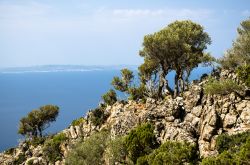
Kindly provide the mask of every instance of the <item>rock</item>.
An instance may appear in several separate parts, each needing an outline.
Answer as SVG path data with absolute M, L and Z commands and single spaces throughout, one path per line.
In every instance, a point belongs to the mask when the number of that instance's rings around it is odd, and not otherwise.
M 250 124 L 250 108 L 245 108 L 241 114 L 240 117 L 245 124 Z
M 73 138 L 73 139 L 77 138 L 77 135 L 75 131 L 74 126 L 70 126 L 70 130 L 71 138 Z
M 80 126 L 75 126 L 76 133 L 77 137 L 81 137 L 82 135 L 82 130 L 81 132 Z
M 196 106 L 195 108 L 194 106 L 191 112 L 193 114 L 197 117 L 200 117 L 202 112 L 202 106 Z
M 236 115 L 227 114 L 224 119 L 223 123 L 223 127 L 228 128 L 230 128 L 234 126 L 236 122 L 237 118 Z

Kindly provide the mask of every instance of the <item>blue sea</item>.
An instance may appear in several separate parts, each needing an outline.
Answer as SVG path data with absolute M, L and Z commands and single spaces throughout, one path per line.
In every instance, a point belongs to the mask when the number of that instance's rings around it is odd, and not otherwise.
M 60 112 L 56 122 L 52 123 L 50 127 L 44 132 L 48 134 L 57 132 L 68 127 L 73 120 L 85 115 L 87 111 L 96 107 L 101 100 L 101 96 L 108 90 L 111 88 L 110 83 L 113 77 L 119 75 L 119 70 L 116 69 L 112 70 L 73 71 L 69 72 L 59 71 L 61 72 L 14 72 L 0 73 L 0 129 L 1 133 L 0 138 L 0 152 L 8 148 L 16 146 L 19 140 L 23 138 L 23 137 L 17 134 L 19 120 L 32 110 L 38 108 L 43 105 L 49 104 L 53 104 L 60 107 Z M 211 71 L 211 68 L 198 68 L 192 72 L 191 80 L 199 78 L 204 73 Z M 173 85 L 173 73 L 168 76 L 168 77 Z

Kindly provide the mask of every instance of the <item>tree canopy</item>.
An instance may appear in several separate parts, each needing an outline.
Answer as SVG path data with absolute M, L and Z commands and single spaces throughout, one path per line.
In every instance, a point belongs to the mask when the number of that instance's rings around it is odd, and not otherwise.
M 234 69 L 242 65 L 250 64 L 250 18 L 249 18 L 246 20 L 242 21 L 240 27 L 237 29 L 238 35 L 235 41 L 233 42 L 232 47 L 233 48 L 230 48 L 220 60 L 221 63 L 223 68 L 230 69 Z
M 57 117 L 59 112 L 59 107 L 54 105 L 47 105 L 40 107 L 38 110 L 34 110 L 28 113 L 28 115 L 22 118 L 20 121 L 18 133 L 24 135 L 37 137 L 39 132 L 40 137 L 41 135 L 42 137 L 42 131 L 48 127 L 49 127 L 50 123 L 56 120 Z
M 166 27 L 156 33 L 147 35 L 144 37 L 143 46 L 142 50 L 140 52 L 140 56 L 144 57 L 144 63 L 138 68 L 143 76 L 143 80 L 147 81 L 151 78 L 150 74 L 157 73 L 159 77 L 154 80 L 158 80 L 158 96 L 161 96 L 164 89 L 168 90 L 172 94 L 178 95 L 180 90 L 184 90 L 185 84 L 184 85 L 185 76 L 189 76 L 192 70 L 196 67 L 201 63 L 210 61 L 212 59 L 210 55 L 205 53 L 204 51 L 211 42 L 209 35 L 205 31 L 204 33 L 204 28 L 200 25 L 191 21 L 187 20 L 188 21 L 176 21 L 170 24 Z M 176 71 L 175 82 L 175 86 L 174 91 L 172 91 L 166 79 L 166 75 L 171 71 Z

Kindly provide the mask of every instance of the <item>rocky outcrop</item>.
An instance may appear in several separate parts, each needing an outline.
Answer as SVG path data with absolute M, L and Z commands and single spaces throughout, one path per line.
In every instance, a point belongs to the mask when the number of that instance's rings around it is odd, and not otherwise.
M 69 151 L 71 145 L 75 143 L 78 139 L 85 139 L 93 133 L 102 129 L 109 128 L 113 137 L 120 135 L 125 135 L 132 129 L 141 123 L 148 122 L 152 123 L 155 127 L 154 133 L 155 132 L 158 142 L 163 143 L 168 140 L 177 141 L 185 141 L 197 145 L 201 158 L 218 154 L 215 148 L 215 141 L 218 136 L 223 133 L 233 134 L 245 131 L 250 130 L 250 100 L 246 97 L 242 97 L 237 94 L 233 93 L 224 96 L 210 95 L 205 95 L 203 91 L 203 86 L 206 80 L 202 82 L 193 84 L 189 87 L 189 90 L 184 92 L 182 96 L 174 99 L 169 97 L 162 101 L 157 101 L 151 98 L 148 98 L 145 103 L 130 101 L 126 103 L 120 102 L 115 103 L 113 106 L 109 106 L 104 110 L 108 117 L 105 123 L 100 126 L 94 126 L 89 119 L 89 113 L 80 125 L 70 127 L 62 131 L 70 139 L 68 144 L 63 144 L 61 148 L 65 157 Z M 31 162 L 41 164 L 46 164 L 42 150 L 42 145 L 35 148 L 29 147 L 28 149 L 25 143 L 18 146 L 13 152 L 12 154 L 0 154 L 0 164 L 11 164 L 19 155 L 23 155 L 27 158 L 24 164 Z M 230 78 L 238 82 L 238 80 L 233 73 L 225 71 L 217 78 Z M 56 162 L 56 164 L 64 164 L 64 160 Z

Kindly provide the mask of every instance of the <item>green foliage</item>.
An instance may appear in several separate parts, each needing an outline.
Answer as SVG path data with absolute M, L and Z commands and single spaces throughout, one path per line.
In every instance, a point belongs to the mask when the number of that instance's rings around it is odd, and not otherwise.
M 23 164 L 21 163 L 25 162 L 26 158 L 24 153 L 22 153 L 18 155 L 17 158 L 16 157 L 13 163 L 16 165 Z
M 72 121 L 71 125 L 74 126 L 78 126 L 86 121 L 85 120 L 83 117 L 78 118 L 80 119 L 76 119 Z
M 239 150 L 239 146 L 240 146 L 247 141 L 247 138 L 250 138 L 250 132 L 246 132 L 242 133 L 233 135 L 230 136 L 226 134 L 222 134 L 217 137 L 216 142 L 216 148 L 220 154 L 221 153 L 224 151 L 230 150 L 231 152 L 235 152 Z
M 129 86 L 130 86 L 132 81 L 134 78 L 133 72 L 125 68 L 126 69 L 122 69 L 121 72 L 121 78 L 117 77 L 114 77 L 111 83 L 117 91 L 118 90 L 122 92 L 124 92 L 128 91 Z
M 35 147 L 39 145 L 44 144 L 44 143 L 47 138 L 45 137 L 35 137 L 30 140 L 26 142 L 28 143 L 26 144 L 31 145 Z
M 206 158 L 202 160 L 202 165 L 215 165 L 219 164 L 224 165 L 238 165 L 249 164 L 250 160 L 250 132 L 245 132 L 241 133 L 229 136 L 230 135 L 224 134 L 220 135 L 216 140 L 216 147 L 220 154 L 218 155 L 219 156 Z
M 241 66 L 237 68 L 237 74 L 240 79 L 249 87 L 250 87 L 250 64 L 242 66 Z
M 59 111 L 59 107 L 52 105 L 46 105 L 41 107 L 37 110 L 34 110 L 30 112 L 27 116 L 22 118 L 20 121 L 18 133 L 24 135 L 31 136 L 35 136 L 35 138 L 38 134 L 38 132 L 41 137 L 42 135 L 42 131 L 48 127 L 50 123 L 51 122 L 55 121 L 57 116 L 58 116 Z
M 145 101 L 145 91 L 146 89 L 145 85 L 142 84 L 138 87 L 133 87 L 129 88 L 129 89 L 128 93 L 130 94 L 129 99 L 132 100 L 136 100 L 143 99 L 141 100 Z
M 195 146 L 185 143 L 177 142 L 167 141 L 158 148 L 148 155 L 141 157 L 137 160 L 137 164 L 140 165 L 167 165 L 178 164 L 191 163 L 195 163 L 197 159 L 197 156 Z
M 109 138 L 109 133 L 106 131 L 102 131 L 93 134 L 88 138 L 82 142 L 77 143 L 69 153 L 67 157 L 66 158 L 66 165 L 99 165 L 104 164 L 104 159 L 103 155 L 107 146 L 107 142 Z
M 101 125 L 105 122 L 108 116 L 105 114 L 103 107 L 97 107 L 97 108 L 91 111 L 90 118 L 91 123 L 92 123 L 96 126 Z
M 237 29 L 238 31 L 238 35 L 235 41 L 234 41 L 231 49 L 229 49 L 220 61 L 221 64 L 223 68 L 230 69 L 234 69 L 238 67 L 246 64 L 250 64 L 250 44 L 249 46 L 250 40 L 250 18 L 249 18 L 246 20 L 241 22 L 241 26 Z
M 107 93 L 102 96 L 102 98 L 105 104 L 109 105 L 113 105 L 117 100 L 117 96 L 115 91 L 112 89 L 110 89 Z
M 68 140 L 68 139 L 64 133 L 60 133 L 60 134 L 55 135 L 53 138 L 46 141 L 45 142 L 43 150 L 45 156 L 48 161 L 53 163 L 59 160 L 62 160 L 63 153 L 62 155 L 60 145 L 67 140 Z
M 211 77 L 205 85 L 204 88 L 205 93 L 208 94 L 215 95 L 213 94 L 224 95 L 229 94 L 233 92 L 238 92 L 242 90 L 242 87 L 234 82 L 234 81 L 230 79 L 222 80 L 219 81 L 215 79 L 212 78 Z
M 144 57 L 144 60 L 147 64 L 141 66 L 142 75 L 144 80 L 152 76 L 149 74 L 154 72 L 157 67 L 158 78 L 155 81 L 159 80 L 158 91 L 161 95 L 165 87 L 173 95 L 173 90 L 170 90 L 168 82 L 166 82 L 166 76 L 169 72 L 173 70 L 176 72 L 175 83 L 175 96 L 180 92 L 178 90 L 183 87 L 179 85 L 184 79 L 185 75 L 189 76 L 193 68 L 197 67 L 201 63 L 207 63 L 213 59 L 207 54 L 203 52 L 211 42 L 211 40 L 207 33 L 204 30 L 202 26 L 191 21 L 187 20 L 188 21 L 176 21 L 170 24 L 158 32 L 145 36 L 143 43 L 143 48 L 140 52 L 140 56 Z M 148 62 L 152 60 L 152 63 Z
M 140 157 L 150 153 L 154 148 L 158 147 L 158 142 L 157 144 L 156 138 L 153 132 L 154 132 L 154 128 L 151 124 L 147 123 L 145 124 L 143 124 L 132 130 L 130 132 L 126 138 L 125 139 L 125 144 L 130 158 L 135 164 L 137 160 Z
M 6 150 L 5 149 L 4 153 L 10 155 L 11 155 L 15 152 L 15 148 L 10 148 Z
M 122 163 L 120 164 L 125 164 L 127 163 L 126 156 L 128 155 L 125 143 L 125 141 L 124 137 L 116 137 L 116 138 L 111 140 L 108 142 L 105 154 L 106 155 L 106 159 L 108 162 L 108 164 L 113 165 L 117 164 L 117 162 Z

